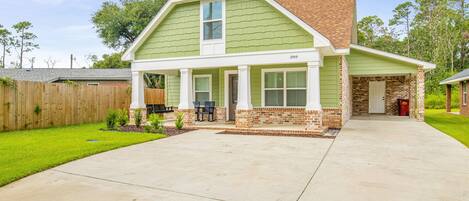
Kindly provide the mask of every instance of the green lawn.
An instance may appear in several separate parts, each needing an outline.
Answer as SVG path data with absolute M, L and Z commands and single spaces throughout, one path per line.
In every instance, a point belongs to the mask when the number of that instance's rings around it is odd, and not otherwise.
M 446 110 L 425 110 L 425 122 L 429 124 L 435 128 L 451 136 L 464 144 L 469 148 L 469 117 L 465 117 L 460 115 L 449 114 L 444 111 Z
M 0 133 L 0 187 L 24 177 L 71 161 L 102 152 L 130 145 L 141 143 L 158 139 L 165 137 L 164 135 L 133 133 L 109 132 L 100 131 L 99 129 L 104 127 L 104 124 L 87 124 L 85 125 L 24 131 L 6 132 Z M 95 142 L 90 142 L 90 140 L 98 140 Z

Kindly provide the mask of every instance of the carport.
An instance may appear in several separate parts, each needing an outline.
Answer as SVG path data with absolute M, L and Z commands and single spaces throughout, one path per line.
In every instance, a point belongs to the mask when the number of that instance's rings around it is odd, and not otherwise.
M 380 115 L 399 116 L 399 100 L 406 100 L 409 104 L 409 117 L 420 120 L 424 120 L 425 72 L 436 67 L 434 64 L 429 63 L 410 58 L 397 55 L 360 46 L 352 45 L 350 56 L 347 57 L 350 79 L 352 116 L 359 116 Z

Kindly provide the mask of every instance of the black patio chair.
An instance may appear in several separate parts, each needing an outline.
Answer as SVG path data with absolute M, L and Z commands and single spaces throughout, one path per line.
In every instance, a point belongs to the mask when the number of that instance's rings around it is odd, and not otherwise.
M 200 119 L 199 115 L 201 115 L 202 113 L 202 119 L 203 119 L 202 109 L 199 101 L 193 101 L 195 111 L 196 117 L 196 121 L 200 121 Z
M 213 122 L 214 120 L 215 105 L 215 101 L 206 101 L 205 104 L 204 111 L 203 109 L 202 116 L 202 121 L 204 121 L 204 114 L 207 114 L 208 116 L 208 120 L 209 122 Z

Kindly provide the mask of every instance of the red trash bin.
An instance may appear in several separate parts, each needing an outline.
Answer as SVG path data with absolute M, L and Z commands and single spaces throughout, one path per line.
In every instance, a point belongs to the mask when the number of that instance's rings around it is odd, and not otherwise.
M 407 99 L 398 99 L 399 115 L 400 116 L 409 116 L 409 100 Z

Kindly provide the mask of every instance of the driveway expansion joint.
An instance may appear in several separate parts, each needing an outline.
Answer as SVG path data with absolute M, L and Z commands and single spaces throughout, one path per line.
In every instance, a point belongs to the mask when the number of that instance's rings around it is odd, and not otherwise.
M 186 195 L 207 199 L 219 201 L 227 201 L 222 199 L 204 196 L 191 193 L 176 191 L 169 189 L 162 188 L 149 186 L 124 182 L 109 179 L 105 179 L 97 177 L 86 175 L 74 173 L 63 171 L 55 168 L 49 170 L 61 173 L 75 176 L 79 177 L 83 177 L 107 182 L 136 187 L 144 188 L 152 190 L 164 191 L 173 193 Z

